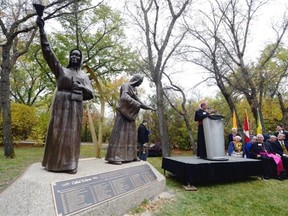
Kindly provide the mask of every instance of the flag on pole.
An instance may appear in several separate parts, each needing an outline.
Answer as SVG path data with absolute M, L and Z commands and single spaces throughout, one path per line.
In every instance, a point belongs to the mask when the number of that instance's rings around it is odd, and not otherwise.
M 236 128 L 237 130 L 237 126 L 236 115 L 235 110 L 233 111 L 232 122 L 232 128 Z
M 261 124 L 259 111 L 257 108 L 257 120 L 258 118 L 257 123 L 257 134 L 262 134 L 262 125 Z
M 245 137 L 245 143 L 251 142 L 250 141 L 250 135 L 249 130 L 250 132 L 249 122 L 247 112 L 247 110 L 245 110 L 244 127 L 243 125 Z

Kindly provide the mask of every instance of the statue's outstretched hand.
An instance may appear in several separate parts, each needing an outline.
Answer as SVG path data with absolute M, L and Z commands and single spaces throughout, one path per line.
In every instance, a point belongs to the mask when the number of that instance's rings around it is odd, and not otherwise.
M 152 107 L 148 106 L 147 108 L 149 109 L 147 110 L 156 111 L 156 109 Z
M 155 111 L 157 110 L 153 108 L 142 103 L 141 106 L 142 109 Z
M 41 17 L 37 16 L 36 23 L 40 29 L 43 28 L 44 28 L 45 23 L 43 19 Z

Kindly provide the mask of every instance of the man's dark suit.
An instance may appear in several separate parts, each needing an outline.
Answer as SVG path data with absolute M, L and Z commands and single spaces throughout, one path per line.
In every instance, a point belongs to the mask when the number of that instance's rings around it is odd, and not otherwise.
M 275 178 L 277 175 L 277 169 L 273 159 L 266 156 L 262 156 L 259 158 L 257 158 L 257 155 L 266 150 L 269 153 L 273 153 L 274 150 L 273 149 L 270 143 L 267 142 L 261 143 L 256 142 L 252 144 L 250 148 L 250 157 L 254 159 L 259 159 L 262 161 L 262 165 L 263 177 L 266 179 L 271 178 Z
M 272 146 L 275 152 L 276 153 L 282 156 L 284 152 L 279 140 L 278 140 L 272 145 L 274 146 Z M 284 141 L 285 148 L 288 150 L 288 142 L 286 141 Z
M 285 155 L 283 149 L 279 140 L 277 140 L 277 141 L 273 143 L 272 147 L 273 147 L 275 153 L 280 155 L 282 159 L 283 165 L 286 171 L 288 170 L 288 155 Z M 287 151 L 288 149 L 288 141 L 284 141 L 284 144 Z

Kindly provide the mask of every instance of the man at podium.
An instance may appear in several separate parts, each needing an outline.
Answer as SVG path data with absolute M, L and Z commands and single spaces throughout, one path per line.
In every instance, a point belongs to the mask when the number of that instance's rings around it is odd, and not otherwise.
M 198 122 L 198 129 L 197 148 L 197 156 L 201 158 L 207 158 L 206 147 L 204 134 L 203 123 L 203 119 L 209 116 L 209 115 L 217 112 L 216 110 L 212 110 L 209 114 L 208 110 L 209 110 L 207 103 L 206 105 L 206 102 L 202 102 L 199 106 L 200 107 L 196 110 L 194 120 Z

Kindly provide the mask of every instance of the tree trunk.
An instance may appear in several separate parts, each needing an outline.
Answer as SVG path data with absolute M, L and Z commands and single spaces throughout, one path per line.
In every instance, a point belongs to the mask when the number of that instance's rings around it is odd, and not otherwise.
M 195 142 L 193 137 L 191 123 L 190 125 L 189 119 L 186 113 L 184 116 L 183 114 L 184 121 L 189 134 L 190 146 L 194 154 L 196 154 L 197 143 Z
M 105 100 L 104 95 L 101 95 L 100 98 L 100 118 L 98 130 L 98 147 L 100 150 L 98 157 L 101 158 L 101 151 L 103 140 L 103 124 L 105 112 Z
M 14 158 L 15 154 L 13 146 L 12 134 L 11 119 L 11 114 L 10 93 L 10 69 L 11 71 L 10 64 L 10 54 L 11 46 L 13 45 L 7 44 L 3 46 L 2 55 L 2 63 L 1 67 L 2 71 L 1 78 L 1 96 L 2 118 L 2 124 L 3 136 L 4 150 L 4 154 L 6 158 Z
M 98 143 L 96 134 L 94 124 L 91 116 L 89 104 L 87 104 L 86 109 L 87 109 L 87 113 L 90 127 L 90 129 L 92 137 L 93 144 L 95 148 L 96 158 L 100 158 L 100 150 L 97 144 Z
M 160 136 L 162 147 L 162 153 L 163 157 L 166 157 L 171 155 L 170 153 L 170 149 L 171 149 L 168 137 L 168 133 L 167 122 L 165 116 L 164 97 L 163 90 L 161 82 L 158 82 L 156 86 L 157 98 L 157 112 L 159 119 L 159 124 Z

